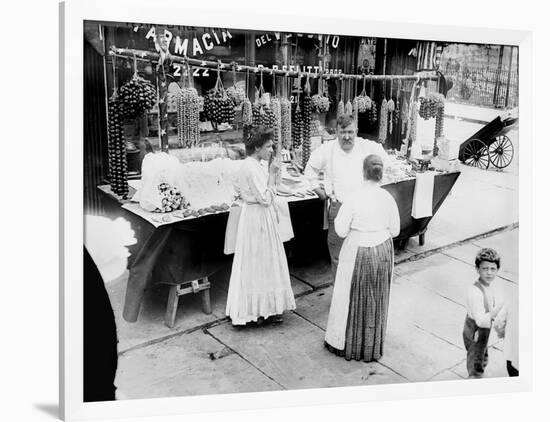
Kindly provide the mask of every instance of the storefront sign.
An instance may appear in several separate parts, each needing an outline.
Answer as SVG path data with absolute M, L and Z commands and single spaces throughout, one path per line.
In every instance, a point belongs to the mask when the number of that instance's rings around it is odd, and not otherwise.
M 165 29 L 160 39 L 164 38 L 169 50 L 175 55 L 190 56 L 203 55 L 205 51 L 209 51 L 213 49 L 215 45 L 219 45 L 226 42 L 233 37 L 230 32 L 226 30 L 207 32 L 200 37 L 188 38 L 181 38 L 179 35 L 174 38 L 172 33 Z M 146 35 L 146 39 L 151 39 L 155 40 L 157 37 L 155 27 L 152 27 Z M 158 52 L 159 48 L 155 42 L 155 46 Z M 172 46 L 172 41 L 174 42 Z
M 282 35 L 278 32 L 272 33 L 274 34 L 267 33 L 256 38 L 255 40 L 257 47 L 261 47 L 275 40 L 279 41 Z M 328 35 L 325 39 L 325 44 L 332 46 L 333 48 L 337 48 L 339 44 L 339 36 L 334 36 Z M 294 34 L 287 34 L 286 37 L 287 39 L 294 36 Z M 309 38 L 313 38 L 313 35 L 308 35 Z M 301 34 L 297 34 L 297 36 L 301 36 Z M 322 36 L 318 36 L 320 40 Z
M 174 71 L 173 76 L 176 77 L 186 77 L 188 76 L 187 72 L 182 65 L 175 63 L 173 65 Z M 192 72 L 192 76 L 195 77 L 208 77 L 210 76 L 209 69 L 206 69 L 194 68 Z
M 320 74 L 320 66 L 290 65 L 284 65 L 280 67 L 278 65 L 274 65 L 270 68 L 273 70 L 280 70 L 284 72 L 292 72 L 307 73 Z M 322 74 L 327 75 L 338 75 L 343 74 L 342 69 L 331 69 L 327 68 L 322 71 Z M 257 66 L 260 71 L 266 68 L 260 64 Z

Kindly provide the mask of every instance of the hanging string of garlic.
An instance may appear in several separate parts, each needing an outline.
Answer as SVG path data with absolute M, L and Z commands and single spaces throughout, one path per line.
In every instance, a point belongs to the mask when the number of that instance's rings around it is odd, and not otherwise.
M 355 95 L 353 96 L 352 109 L 353 120 L 355 120 L 355 124 L 357 125 L 359 121 L 359 100 L 357 97 L 357 78 L 354 82 L 355 90 Z
M 392 98 L 393 94 L 393 80 L 390 80 L 390 99 L 387 104 L 388 117 L 389 127 L 389 133 L 391 136 L 393 129 L 393 113 L 395 110 L 395 103 Z
M 408 118 L 409 111 L 408 108 L 408 104 L 405 100 L 401 108 L 401 123 L 402 121 L 401 130 L 401 136 L 403 136 L 406 134 Z
M 296 150 L 301 147 L 303 136 L 303 115 L 302 111 L 300 107 L 300 93 L 298 90 L 298 93 L 295 106 L 292 111 L 292 149 Z M 299 88 L 299 83 L 301 75 L 298 75 L 297 82 Z
M 414 144 L 416 142 L 417 136 L 417 131 L 418 111 L 417 104 L 415 101 L 412 105 L 411 110 L 411 123 L 409 139 L 410 139 L 410 145 Z
M 283 89 L 284 95 L 281 101 L 281 139 L 282 147 L 286 149 L 290 148 L 292 139 L 291 118 L 291 103 L 288 97 L 288 90 L 287 86 L 288 82 L 285 77 L 283 80 Z
M 252 103 L 248 97 L 249 77 L 249 72 L 247 68 L 245 83 L 245 90 L 246 94 L 243 100 L 242 111 L 242 118 L 243 126 L 246 127 L 252 126 L 253 122 Z
M 346 82 L 345 89 L 345 98 L 347 98 L 347 102 L 345 104 L 345 114 L 348 115 L 352 115 L 353 111 L 353 106 L 351 100 L 351 80 L 350 80 Z
M 385 91 L 383 94 L 383 99 L 381 105 L 380 114 L 379 129 L 378 142 L 383 143 L 387 140 L 388 117 L 388 102 L 385 97 Z M 385 82 L 384 84 L 384 92 L 385 90 Z
M 338 104 L 337 109 L 337 118 L 345 114 L 345 105 L 342 99 L 341 99 Z
M 281 107 L 281 103 L 279 99 L 276 95 L 276 77 L 277 76 L 273 75 L 273 95 L 271 99 L 270 106 L 271 109 L 275 118 L 274 126 L 275 138 L 275 142 L 279 151 L 280 148 L 282 135 L 281 118 L 281 114 L 282 110 Z

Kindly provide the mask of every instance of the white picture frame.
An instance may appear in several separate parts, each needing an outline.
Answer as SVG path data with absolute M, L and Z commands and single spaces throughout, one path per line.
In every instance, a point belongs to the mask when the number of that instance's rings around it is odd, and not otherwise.
M 298 15 L 267 15 L 260 13 L 241 13 L 228 15 L 228 10 L 203 10 L 187 7 L 176 1 L 162 0 L 154 3 L 142 0 L 133 1 L 131 9 L 123 2 L 101 0 L 92 2 L 72 1 L 61 4 L 62 43 L 61 58 L 63 82 L 62 102 L 63 124 L 61 130 L 62 172 L 62 257 L 60 289 L 61 345 L 60 409 L 64 420 L 83 420 L 105 418 L 150 417 L 168 415 L 179 415 L 202 412 L 207 408 L 209 412 L 319 405 L 329 403 L 337 404 L 376 401 L 435 398 L 452 396 L 517 392 L 530 390 L 532 385 L 532 329 L 530 325 L 532 304 L 532 287 L 531 266 L 528 259 L 520 259 L 519 266 L 522 282 L 519 292 L 521 330 L 520 349 L 522 364 L 521 376 L 517 378 L 479 380 L 474 383 L 467 381 L 449 381 L 436 384 L 428 383 L 284 391 L 265 393 L 238 394 L 89 403 L 82 403 L 82 282 L 82 269 L 83 213 L 82 195 L 83 187 L 83 100 L 83 69 L 82 56 L 83 20 L 100 20 L 130 22 L 145 22 L 279 31 L 345 34 L 349 35 L 499 44 L 519 46 L 520 88 L 519 103 L 522 117 L 532 115 L 531 71 L 532 41 L 530 32 L 519 31 L 408 24 L 393 25 L 389 22 L 319 18 L 314 20 Z M 532 199 L 531 155 L 526 153 L 521 155 L 520 178 L 520 215 L 527 215 Z M 531 256 L 532 222 L 521 220 L 520 249 L 522 258 Z M 532 128 L 527 117 L 519 128 L 519 137 L 526 142 L 526 152 L 531 149 Z

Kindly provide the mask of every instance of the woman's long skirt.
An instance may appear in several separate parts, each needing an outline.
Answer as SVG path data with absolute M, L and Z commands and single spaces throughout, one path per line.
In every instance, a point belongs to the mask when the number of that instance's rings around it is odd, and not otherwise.
M 340 268 L 337 275 L 329 317 L 325 345 L 332 352 L 347 359 L 370 361 L 380 359 L 383 354 L 383 349 L 387 323 L 390 289 L 394 263 L 393 243 L 391 238 L 374 247 L 366 247 L 358 246 L 352 235 L 350 239 L 346 239 L 341 254 L 340 266 L 349 268 Z M 347 294 L 348 298 L 342 297 Z M 354 260 L 350 259 L 354 255 Z
M 287 261 L 277 222 L 277 218 L 273 206 L 267 207 L 257 204 L 243 206 L 238 225 L 234 256 L 229 286 L 226 313 L 231 319 L 233 325 L 242 325 L 252 321 L 257 321 L 259 317 L 267 317 L 280 314 L 287 310 L 295 309 L 295 302 L 291 284 Z

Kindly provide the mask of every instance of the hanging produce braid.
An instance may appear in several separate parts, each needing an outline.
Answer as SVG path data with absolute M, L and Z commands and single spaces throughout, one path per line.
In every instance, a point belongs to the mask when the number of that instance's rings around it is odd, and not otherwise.
M 281 100 L 281 138 L 282 148 L 289 149 L 291 145 L 292 139 L 291 111 L 292 108 L 291 103 L 286 97 Z
M 388 103 L 385 97 L 382 101 L 381 105 L 379 125 L 379 131 L 378 140 L 381 144 L 385 142 L 387 138 L 388 118 Z
M 304 97 L 303 108 L 303 133 L 302 137 L 303 141 L 302 148 L 302 166 L 304 169 L 310 157 L 311 149 L 311 125 L 312 103 L 311 96 L 307 95 Z
M 196 89 L 191 87 L 187 88 L 182 88 L 176 95 L 177 117 L 177 130 L 178 140 L 181 146 L 188 148 L 196 146 L 199 142 L 199 111 L 200 103 L 199 96 Z
M 111 190 L 124 199 L 127 199 L 129 190 L 128 183 L 128 173 L 126 144 L 124 137 L 123 122 L 124 124 L 124 103 L 112 97 L 108 102 L 108 149 L 109 171 Z

